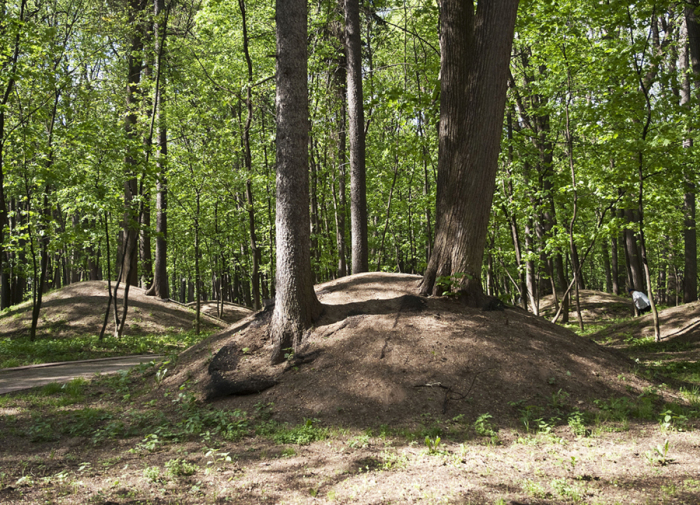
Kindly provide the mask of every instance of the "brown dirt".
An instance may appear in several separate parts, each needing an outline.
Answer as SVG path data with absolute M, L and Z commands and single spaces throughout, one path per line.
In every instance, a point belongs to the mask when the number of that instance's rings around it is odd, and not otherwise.
M 108 297 L 106 281 L 90 281 L 72 284 L 44 296 L 37 333 L 57 338 L 84 335 L 99 334 L 102 325 Z M 186 307 L 172 302 L 145 296 L 143 289 L 131 287 L 129 293 L 129 309 L 125 331 L 129 335 L 163 334 L 169 331 L 179 331 L 193 329 L 194 312 Z M 13 307 L 0 317 L 0 338 L 28 336 L 31 323 L 31 302 L 26 302 Z M 205 316 L 202 320 L 205 330 L 226 327 L 225 322 Z M 111 318 L 106 331 L 111 332 L 113 328 L 113 318 Z M 123 294 L 123 289 L 119 289 L 119 302 Z
M 251 309 L 245 307 L 231 302 L 224 302 L 223 307 L 223 313 L 218 316 L 218 311 L 220 308 L 220 302 L 215 301 L 206 301 L 201 303 L 200 309 L 202 313 L 217 319 L 220 319 L 229 325 L 234 323 L 250 315 L 251 313 Z M 195 302 L 192 302 L 185 305 L 192 310 L 195 310 Z
M 273 402 L 283 420 L 294 421 L 314 417 L 333 424 L 354 426 L 410 424 L 422 415 L 453 416 L 464 413 L 470 420 L 487 411 L 500 419 L 514 417 L 518 411 L 508 403 L 522 401 L 544 405 L 561 389 L 569 406 L 590 407 L 594 398 L 638 394 L 651 383 L 632 375 L 630 360 L 566 329 L 517 309 L 487 312 L 463 306 L 457 299 L 417 297 L 417 275 L 369 273 L 348 277 L 317 286 L 317 293 L 326 311 L 305 337 L 298 356 L 317 356 L 313 361 L 293 367 L 294 363 L 269 366 L 271 347 L 262 316 L 248 318 L 184 352 L 174 373 L 165 382 L 172 390 L 191 380 L 200 398 L 205 398 L 212 385 L 209 365 L 213 358 L 217 367 L 230 368 L 223 377 L 234 382 L 257 376 L 278 381 L 277 385 L 258 395 L 230 397 L 216 402 L 221 408 L 250 410 L 257 401 Z
M 661 342 L 685 342 L 689 343 L 700 342 L 700 302 L 694 302 L 688 304 L 672 307 L 659 311 L 659 318 L 661 338 Z M 591 336 L 597 340 L 607 340 L 614 344 L 622 342 L 631 338 L 640 338 L 653 336 L 653 316 L 650 312 L 644 316 L 611 326 Z
M 629 317 L 634 314 L 632 301 L 630 297 L 626 297 L 593 290 L 581 290 L 579 293 L 582 316 L 584 323 L 597 323 L 616 319 Z M 556 312 L 552 295 L 547 295 L 540 300 L 540 309 L 543 316 L 550 319 L 554 316 Z M 576 308 L 574 303 L 571 304 L 569 317 L 571 322 L 577 322 Z

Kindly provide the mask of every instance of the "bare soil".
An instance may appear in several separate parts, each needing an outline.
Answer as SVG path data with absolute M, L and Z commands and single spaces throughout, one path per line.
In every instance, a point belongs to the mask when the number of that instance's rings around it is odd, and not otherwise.
M 44 295 L 37 332 L 42 336 L 51 336 L 55 338 L 69 337 L 79 335 L 99 334 L 103 323 L 108 297 L 106 281 L 89 281 L 72 284 Z M 124 333 L 132 335 L 163 334 L 170 331 L 185 331 L 193 329 L 194 311 L 180 304 L 145 296 L 143 289 L 131 286 L 129 292 L 129 310 Z M 0 317 L 0 338 L 28 336 L 31 325 L 31 302 L 25 302 L 11 308 Z M 226 323 L 220 320 L 204 316 L 202 322 L 205 330 L 226 327 Z M 107 329 L 108 333 L 113 330 L 113 317 L 110 317 Z M 118 294 L 120 306 L 123 294 L 121 286 Z
M 201 302 L 200 308 L 201 313 L 211 317 L 223 320 L 226 323 L 230 325 L 250 315 L 252 311 L 248 308 L 241 305 L 229 302 L 224 302 L 223 305 L 215 300 Z M 191 302 L 185 305 L 192 310 L 195 310 L 195 306 L 196 302 Z
M 369 273 L 348 277 L 317 286 L 317 293 L 326 310 L 314 327 L 305 334 L 301 347 L 289 363 L 273 366 L 269 364 L 271 346 L 264 314 L 248 318 L 182 353 L 176 371 L 166 379 L 165 386 L 174 390 L 189 382 L 201 400 L 225 393 L 225 384 L 239 385 L 251 379 L 278 383 L 260 394 L 216 399 L 218 408 L 251 410 L 257 401 L 273 402 L 284 421 L 299 422 L 306 418 L 319 418 L 329 423 L 358 427 L 415 423 L 422 415 L 453 416 L 461 414 L 472 420 L 486 412 L 501 419 L 512 418 L 519 412 L 508 404 L 518 402 L 546 405 L 554 393 L 562 392 L 571 407 L 593 408 L 592 400 L 597 398 L 638 395 L 652 384 L 632 374 L 633 364 L 628 358 L 517 308 L 489 312 L 464 306 L 459 300 L 445 297 L 429 298 L 418 297 L 418 276 L 397 274 Z
M 579 294 L 581 313 L 584 323 L 597 323 L 630 317 L 634 315 L 633 303 L 630 297 L 626 297 L 593 290 L 581 290 Z M 553 296 L 548 294 L 540 300 L 540 310 L 543 316 L 551 320 L 556 312 Z M 575 302 L 573 302 L 569 308 L 569 318 L 571 322 L 577 322 L 577 316 Z
M 676 342 L 695 343 L 700 342 L 700 301 L 672 307 L 659 311 L 661 342 Z M 649 337 L 654 336 L 653 321 L 653 316 L 650 312 L 640 317 L 610 326 L 592 336 L 597 340 L 609 340 L 609 344 L 618 344 L 629 339 Z

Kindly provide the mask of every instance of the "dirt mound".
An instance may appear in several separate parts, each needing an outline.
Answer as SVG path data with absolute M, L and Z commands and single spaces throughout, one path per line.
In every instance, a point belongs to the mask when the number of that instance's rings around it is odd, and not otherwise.
M 632 316 L 634 312 L 631 298 L 593 290 L 580 290 L 579 295 L 582 317 L 584 323 L 594 323 L 604 321 L 608 321 Z M 540 310 L 542 315 L 550 319 L 555 315 L 556 311 L 554 304 L 554 300 L 552 295 L 547 295 L 540 300 Z M 575 301 L 570 307 L 570 322 L 577 319 Z
M 271 343 L 266 335 L 268 317 L 262 311 L 185 351 L 174 374 L 166 379 L 165 386 L 174 389 L 186 384 L 202 400 L 233 392 L 239 394 L 217 400 L 222 408 L 252 410 L 256 404 L 273 402 L 280 419 L 290 422 L 312 417 L 343 425 L 362 426 L 385 423 L 404 424 L 419 420 L 421 415 L 453 416 L 463 414 L 472 419 L 487 412 L 495 416 L 513 418 L 519 411 L 508 402 L 587 408 L 593 399 L 638 393 L 651 384 L 631 374 L 631 361 L 567 330 L 516 308 L 489 312 L 466 307 L 458 300 L 444 297 L 426 298 L 417 295 L 418 276 L 396 274 L 370 273 L 347 277 L 317 286 L 316 291 L 326 310 L 318 322 L 304 337 L 302 348 L 285 364 L 270 366 Z
M 659 311 L 659 317 L 661 336 L 661 341 L 669 342 L 700 343 L 700 301 L 674 307 Z M 653 336 L 653 315 L 649 313 L 630 321 L 613 325 L 591 336 L 597 341 L 604 341 L 613 345 L 620 344 L 635 339 Z
M 220 302 L 213 300 L 201 302 L 200 308 L 201 313 L 221 320 L 230 325 L 248 316 L 252 313 L 251 309 L 245 307 L 241 305 L 229 302 L 223 302 L 223 310 Z M 191 302 L 185 305 L 194 311 L 196 302 Z
M 106 281 L 91 281 L 72 284 L 44 296 L 37 330 L 39 335 L 57 338 L 69 336 L 99 334 L 103 321 L 108 297 Z M 130 335 L 160 334 L 169 331 L 189 330 L 193 328 L 194 311 L 176 303 L 145 296 L 143 289 L 131 287 L 129 291 L 129 309 L 125 328 L 125 332 Z M 31 323 L 31 302 L 24 302 L 5 311 L 0 318 L 0 338 L 9 337 L 28 336 Z M 209 330 L 226 327 L 226 323 L 212 318 L 202 317 L 203 328 Z M 109 319 L 108 332 L 113 330 L 113 319 Z M 124 292 L 120 287 L 119 302 Z

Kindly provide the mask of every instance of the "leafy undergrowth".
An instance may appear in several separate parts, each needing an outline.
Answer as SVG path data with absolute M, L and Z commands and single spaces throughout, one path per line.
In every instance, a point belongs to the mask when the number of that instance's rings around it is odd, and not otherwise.
M 49 338 L 40 338 L 33 342 L 27 337 L 20 337 L 0 339 L 0 369 L 42 363 L 101 358 L 137 354 L 161 354 L 166 355 L 180 352 L 185 349 L 208 337 L 212 332 L 202 332 L 199 336 L 193 331 L 173 331 L 162 334 L 138 335 L 126 335 L 120 338 L 105 334 L 104 340 L 100 341 L 97 335 L 66 337 L 53 339 Z
M 127 373 L 71 381 L 67 385 L 51 384 L 35 390 L 0 397 L 0 430 L 4 435 L 4 446 L 0 456 L 0 502 L 5 503 L 264 503 L 347 502 L 444 503 L 500 503 L 536 501 L 540 503 L 690 503 L 700 494 L 700 456 L 696 449 L 700 424 L 700 390 L 684 390 L 685 402 L 666 403 L 658 392 L 665 387 L 649 388 L 636 397 L 595 398 L 591 411 L 572 407 L 566 392 L 559 389 L 547 398 L 526 398 L 510 404 L 516 424 L 484 412 L 471 418 L 423 412 L 399 425 L 368 426 L 364 429 L 330 425 L 315 417 L 293 426 L 278 421 L 275 405 L 261 399 L 252 411 L 222 410 L 196 401 L 187 382 L 175 393 L 161 386 L 174 362 L 142 365 Z

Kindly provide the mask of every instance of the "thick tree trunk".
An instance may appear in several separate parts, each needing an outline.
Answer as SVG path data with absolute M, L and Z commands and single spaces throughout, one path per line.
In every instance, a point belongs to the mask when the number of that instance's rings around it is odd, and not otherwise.
M 351 189 L 351 228 L 352 274 L 368 271 L 367 205 L 366 200 L 365 134 L 362 77 L 362 61 L 360 31 L 359 0 L 345 0 L 345 42 L 347 61 L 347 95 L 350 145 Z
M 634 231 L 629 228 L 625 228 L 624 235 L 626 251 L 626 255 L 629 271 L 630 279 L 632 283 L 631 287 L 636 290 L 645 291 L 644 275 L 642 269 L 636 235 Z M 625 209 L 624 216 L 628 224 L 638 223 L 638 217 L 633 209 Z
M 323 311 L 313 288 L 310 255 L 310 234 L 308 172 L 308 134 L 309 130 L 307 68 L 307 0 L 276 0 L 277 40 L 277 94 L 276 98 L 277 136 L 277 202 L 276 227 L 277 245 L 276 298 L 270 329 L 274 347 L 271 359 L 272 363 L 282 363 L 289 348 L 296 352 L 304 332 Z
M 462 274 L 457 288 L 464 296 L 466 303 L 474 306 L 481 305 L 484 299 L 481 277 L 482 262 L 493 195 L 504 113 L 508 68 L 518 4 L 518 0 L 495 0 L 479 3 L 475 13 L 473 3 L 461 0 L 443 0 L 442 5 L 440 30 L 441 56 L 441 100 L 436 216 L 436 234 L 433 251 L 421 285 L 421 294 L 438 294 L 436 279 L 442 276 L 452 277 L 456 274 Z

